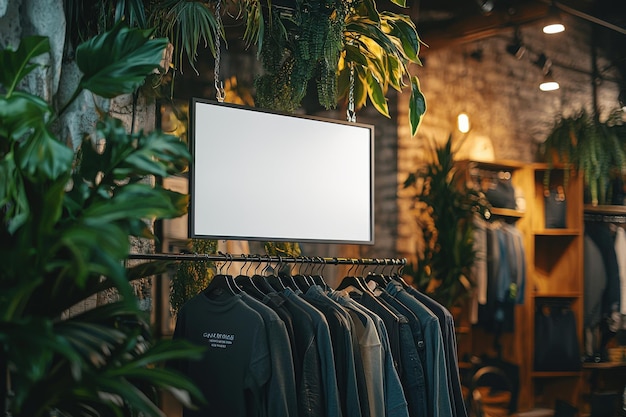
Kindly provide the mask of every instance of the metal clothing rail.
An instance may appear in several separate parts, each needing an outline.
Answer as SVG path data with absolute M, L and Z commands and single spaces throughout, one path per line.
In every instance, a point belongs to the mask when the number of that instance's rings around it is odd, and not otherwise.
M 190 254 L 182 253 L 178 254 L 160 253 L 158 254 L 130 254 L 128 259 L 133 260 L 158 260 L 181 261 L 193 261 L 197 262 L 206 261 L 241 262 L 253 262 L 303 264 L 340 265 L 361 265 L 384 266 L 404 266 L 407 262 L 406 258 L 354 258 L 322 257 L 311 257 L 301 256 L 297 257 L 289 256 L 261 255 L 235 255 L 223 253 L 213 254 Z
M 591 222 L 617 223 L 623 224 L 626 223 L 626 215 L 608 214 L 584 213 L 584 221 Z

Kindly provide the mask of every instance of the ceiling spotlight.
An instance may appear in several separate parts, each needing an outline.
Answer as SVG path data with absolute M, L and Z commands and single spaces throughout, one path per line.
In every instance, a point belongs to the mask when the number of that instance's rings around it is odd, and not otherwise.
M 554 34 L 562 32 L 565 30 L 559 11 L 554 2 L 549 6 L 548 15 L 545 23 L 543 28 L 543 32 L 547 34 Z
M 544 76 L 544 78 L 542 82 L 539 86 L 540 90 L 543 91 L 551 91 L 558 90 L 560 87 L 558 83 L 554 78 L 551 71 L 548 71 Z
M 541 68 L 543 73 L 546 74 L 550 71 L 552 64 L 551 60 L 543 53 L 541 53 L 533 63 L 538 67 Z
M 490 14 L 493 11 L 494 7 L 494 0 L 476 0 L 482 13 L 486 15 Z
M 520 32 L 518 27 L 515 32 L 514 38 L 512 42 L 506 46 L 506 51 L 510 54 L 516 57 L 518 60 L 522 58 L 526 51 L 526 49 L 522 41 Z
M 514 56 L 519 60 L 523 57 L 526 51 L 526 49 L 524 45 L 519 42 L 515 42 L 514 40 L 514 43 L 508 44 L 506 47 L 506 51 L 510 54 Z

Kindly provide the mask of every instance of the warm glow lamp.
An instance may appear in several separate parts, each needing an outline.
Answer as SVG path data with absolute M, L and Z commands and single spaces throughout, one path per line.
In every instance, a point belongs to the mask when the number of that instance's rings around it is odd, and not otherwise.
M 465 113 L 459 113 L 457 117 L 457 126 L 459 131 L 463 133 L 465 133 L 469 132 L 470 128 L 469 118 L 467 114 Z

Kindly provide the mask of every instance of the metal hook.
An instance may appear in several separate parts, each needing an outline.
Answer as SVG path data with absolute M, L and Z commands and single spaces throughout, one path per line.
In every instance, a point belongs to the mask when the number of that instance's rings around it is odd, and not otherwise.
M 256 261 L 256 265 L 254 268 L 254 275 L 258 275 L 258 271 L 261 266 L 261 255 L 253 257 Z M 252 265 L 252 262 L 249 264 Z M 245 272 L 248 273 L 248 271 Z M 262 269 L 261 272 L 263 271 Z
M 248 260 L 245 254 L 242 253 L 241 256 L 244 260 L 241 266 L 239 271 L 239 275 L 243 275 L 243 268 L 248 264 Z
M 320 263 L 320 270 L 319 275 L 324 276 L 324 272 L 327 264 L 326 259 L 322 258 L 324 257 L 319 257 Z M 336 258 L 335 259 L 336 261 Z
M 352 259 L 350 262 L 351 262 L 351 265 L 348 270 L 347 275 L 350 276 L 353 269 L 354 267 L 355 269 L 356 264 L 356 260 Z
M 224 274 L 223 273 L 223 268 L 226 262 L 225 258 L 224 261 L 225 262 L 220 263 L 218 267 L 217 273 L 220 275 Z M 221 252 L 218 252 L 219 255 L 225 257 L 225 254 Z M 207 253 L 206 255 L 207 259 L 209 258 Z
M 226 269 L 225 271 L 227 275 L 230 268 L 233 263 L 233 258 L 232 254 L 226 254 L 227 261 L 226 264 Z
M 401 277 L 403 274 L 404 269 L 406 264 L 406 259 L 403 259 L 398 262 L 400 266 L 396 274 L 397 275 Z

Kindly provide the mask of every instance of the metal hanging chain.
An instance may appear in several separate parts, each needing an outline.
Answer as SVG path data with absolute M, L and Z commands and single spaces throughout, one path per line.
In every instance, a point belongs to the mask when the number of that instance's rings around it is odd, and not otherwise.
M 215 45 L 215 49 L 216 53 L 215 57 L 214 80 L 216 92 L 216 98 L 219 103 L 224 102 L 225 94 L 223 84 L 219 78 L 220 74 L 220 60 L 221 56 L 220 43 L 220 34 L 222 33 L 221 8 L 221 0 L 218 0 L 216 6 L 215 12 L 216 16 L 216 26 Z
M 349 97 L 347 113 L 347 121 L 354 123 L 356 122 L 356 116 L 354 98 L 354 87 L 355 83 L 354 74 L 354 63 L 350 61 L 350 67 L 349 90 Z

